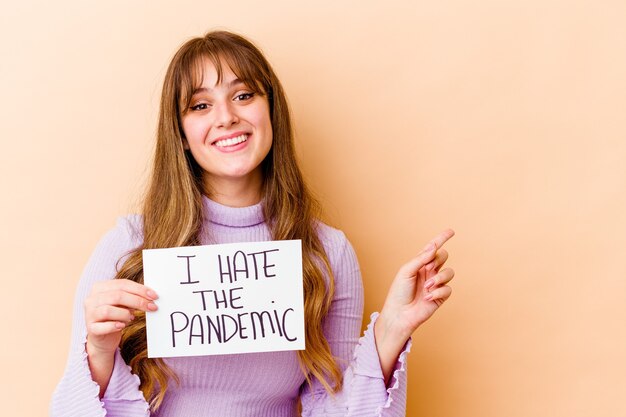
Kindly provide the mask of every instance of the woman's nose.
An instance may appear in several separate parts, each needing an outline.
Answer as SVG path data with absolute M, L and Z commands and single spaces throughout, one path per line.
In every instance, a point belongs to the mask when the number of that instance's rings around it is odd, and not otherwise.
M 234 108 L 230 102 L 225 102 L 219 104 L 215 106 L 214 110 L 215 118 L 216 116 L 215 122 L 217 126 L 225 127 L 229 127 L 238 122 L 238 117 Z

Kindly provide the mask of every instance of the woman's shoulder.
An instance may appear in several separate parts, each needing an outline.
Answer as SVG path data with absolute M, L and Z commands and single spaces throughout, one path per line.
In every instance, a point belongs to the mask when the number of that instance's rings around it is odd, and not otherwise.
M 345 233 L 341 230 L 331 226 L 321 221 L 317 221 L 316 226 L 318 236 L 332 264 L 337 260 L 343 259 L 347 256 L 350 257 L 354 257 L 354 251 L 352 246 Z
M 143 241 L 143 216 L 140 214 L 129 214 L 120 216 L 116 219 L 116 223 L 112 231 L 126 236 L 132 241 L 136 241 L 140 243 Z
M 318 220 L 315 224 L 316 229 L 319 239 L 326 249 L 340 249 L 345 246 L 348 240 L 345 234 L 342 230 L 338 229 Z
M 85 266 L 82 273 L 77 293 L 80 299 L 84 298 L 89 292 L 92 286 L 95 282 L 115 278 L 118 269 L 132 252 L 139 247 L 140 247 L 143 241 L 142 232 L 142 218 L 140 215 L 132 214 L 118 217 L 114 225 L 107 230 L 101 237 Z
M 330 226 L 322 222 L 318 222 L 317 227 L 319 237 L 327 254 L 335 282 L 335 290 L 334 299 L 350 299 L 362 296 L 362 282 L 359 264 L 357 256 L 349 240 L 344 232 L 336 228 Z
M 143 241 L 143 220 L 141 215 L 137 214 L 130 214 L 117 217 L 114 225 L 107 230 L 101 238 L 94 253 L 102 256 L 108 254 L 117 255 L 124 254 L 140 246 Z

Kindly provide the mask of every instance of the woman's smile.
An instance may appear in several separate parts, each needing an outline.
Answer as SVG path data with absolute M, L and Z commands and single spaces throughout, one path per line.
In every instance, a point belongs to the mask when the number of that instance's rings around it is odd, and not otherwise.
M 244 149 L 248 146 L 249 142 L 250 134 L 244 133 L 236 133 L 224 136 L 223 136 L 214 140 L 210 145 L 213 146 L 219 151 L 225 153 L 232 153 L 240 151 Z
M 224 148 L 229 151 L 236 147 L 236 145 L 242 144 L 247 142 L 249 134 L 242 133 L 244 134 L 235 134 L 238 136 L 231 135 L 227 137 L 220 138 L 216 140 L 211 144 L 219 148 Z M 239 149 L 241 148 L 236 148 Z

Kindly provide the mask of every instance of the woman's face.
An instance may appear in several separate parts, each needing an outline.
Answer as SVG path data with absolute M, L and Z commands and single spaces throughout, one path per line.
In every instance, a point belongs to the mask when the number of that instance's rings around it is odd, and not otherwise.
M 223 65 L 222 81 L 217 85 L 217 70 L 208 58 L 204 63 L 204 76 L 201 86 L 195 90 L 189 107 L 182 118 L 182 125 L 185 136 L 185 148 L 190 150 L 194 158 L 204 171 L 203 175 L 205 184 L 214 189 L 222 184 L 249 184 L 258 186 L 262 181 L 261 163 L 269 152 L 272 144 L 272 128 L 267 97 L 256 94 L 237 78 L 227 65 Z

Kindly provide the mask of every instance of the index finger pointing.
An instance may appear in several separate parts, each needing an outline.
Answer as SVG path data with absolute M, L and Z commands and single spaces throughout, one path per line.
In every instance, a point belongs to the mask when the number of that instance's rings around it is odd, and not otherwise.
M 436 245 L 436 249 L 438 249 L 442 247 L 445 242 L 455 235 L 455 234 L 454 230 L 450 229 L 446 229 L 440 233 L 434 238 L 430 241 L 426 247 L 431 244 L 431 243 Z

